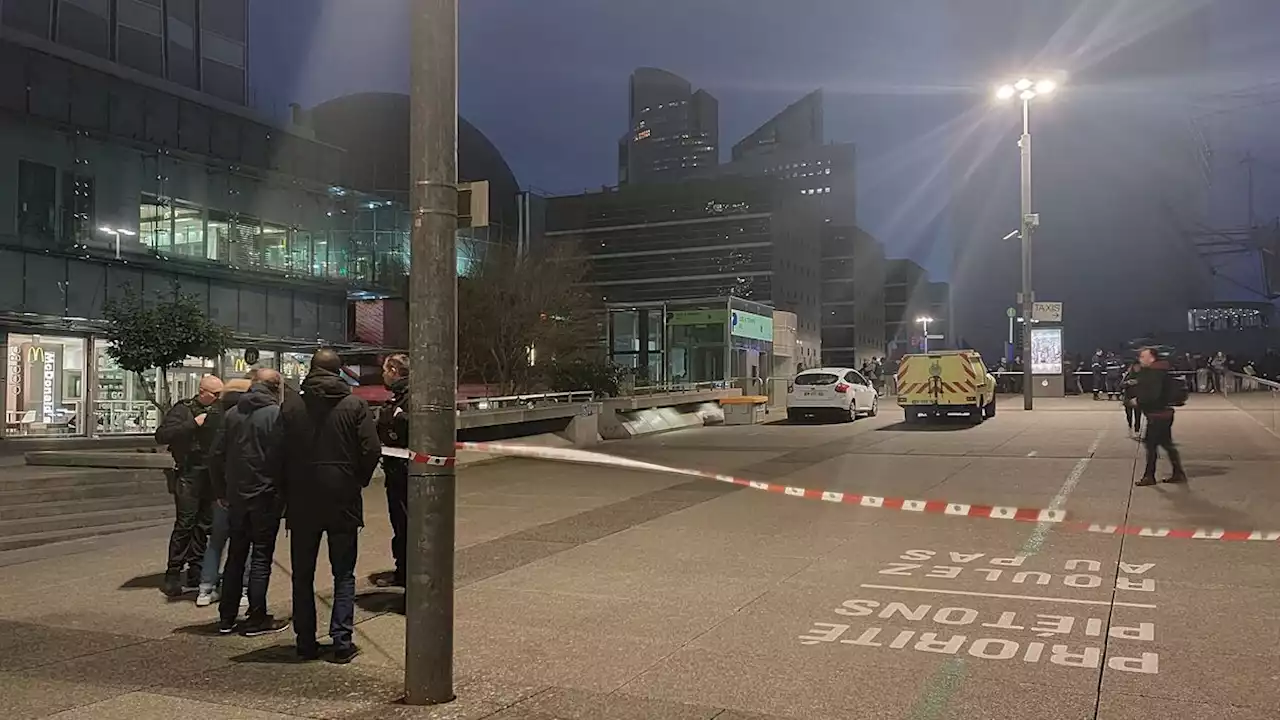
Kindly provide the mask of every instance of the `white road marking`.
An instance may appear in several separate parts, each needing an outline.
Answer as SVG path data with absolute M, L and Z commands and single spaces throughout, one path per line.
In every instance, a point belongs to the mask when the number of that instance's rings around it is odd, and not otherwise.
M 1068 498 L 1075 488 L 1090 463 L 1100 444 L 1106 431 L 1105 428 L 1100 430 L 1087 450 L 1085 456 L 1079 459 L 1050 503 L 1047 509 L 1054 511 L 1061 511 L 1064 507 Z M 1045 522 L 1039 522 L 1029 536 L 1022 549 L 1022 553 L 1028 555 L 1037 553 L 1045 541 L 1049 530 L 1053 527 L 1053 523 Z
M 932 594 L 950 595 L 1045 602 L 1072 604 L 1122 607 L 1146 609 L 1157 609 L 1156 605 L 1152 604 L 1134 603 L 1106 600 L 1092 600 L 1073 598 L 1060 598 L 1024 595 L 955 590 L 873 584 L 860 584 L 862 589 L 888 590 Z

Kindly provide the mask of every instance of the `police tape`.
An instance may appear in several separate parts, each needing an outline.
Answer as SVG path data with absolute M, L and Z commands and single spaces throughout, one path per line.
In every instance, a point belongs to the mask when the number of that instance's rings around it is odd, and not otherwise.
M 960 503 L 945 501 L 874 496 L 847 492 L 813 489 L 739 478 L 734 476 L 686 468 L 680 468 L 583 450 L 508 444 L 499 442 L 457 442 L 456 449 L 495 455 L 628 469 L 699 478 L 785 496 L 860 507 L 914 513 L 1050 524 L 1069 530 L 1095 534 L 1178 539 L 1280 542 L 1280 531 L 1230 530 L 1215 528 L 1168 528 L 1151 526 L 1119 525 L 1073 521 L 1065 510 Z M 425 454 L 402 448 L 382 447 L 382 455 L 433 466 L 453 467 L 457 457 Z

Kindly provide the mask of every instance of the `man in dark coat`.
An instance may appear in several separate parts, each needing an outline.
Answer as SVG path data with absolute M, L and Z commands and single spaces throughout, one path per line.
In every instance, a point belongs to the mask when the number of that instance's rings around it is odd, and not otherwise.
M 1180 454 L 1172 439 L 1172 427 L 1174 420 L 1173 398 L 1175 390 L 1168 362 L 1158 358 L 1154 348 L 1145 348 L 1140 351 L 1139 361 L 1142 366 L 1136 377 L 1137 381 L 1133 389 L 1134 401 L 1139 409 L 1147 418 L 1147 429 L 1144 441 L 1146 448 L 1146 463 L 1144 475 L 1135 484 L 1139 486 L 1150 486 L 1156 484 L 1155 474 L 1159 448 L 1164 448 L 1173 466 L 1173 475 L 1164 482 L 1183 483 L 1187 481 Z
M 359 652 L 352 639 L 354 621 L 355 571 L 358 532 L 363 525 L 362 491 L 369 484 L 380 457 L 380 446 L 372 414 L 365 400 L 354 395 L 341 374 L 341 359 L 332 349 L 320 349 L 312 358 L 309 376 L 303 381 L 301 398 L 306 408 L 306 451 L 295 456 L 301 464 L 290 482 L 289 517 L 293 579 L 293 616 L 298 655 L 304 659 L 318 658 L 314 580 L 321 536 L 327 535 L 328 556 L 334 579 L 334 594 L 329 631 L 333 644 L 333 661 L 347 663 Z
M 210 473 L 218 501 L 228 507 L 230 540 L 219 606 L 219 633 L 227 634 L 235 630 L 245 566 L 249 565 L 249 607 L 246 621 L 238 627 L 245 636 L 258 636 L 282 631 L 290 627 L 287 621 L 274 619 L 267 611 L 266 601 L 275 546 L 287 491 L 284 469 L 285 437 L 279 406 L 283 382 L 278 371 L 266 369 L 258 372 L 251 388 L 226 415 L 216 435 L 210 457 Z
M 409 438 L 409 391 L 410 361 L 408 355 L 396 354 L 386 358 L 383 365 L 383 381 L 392 396 L 381 408 L 377 420 L 377 432 L 383 446 L 406 449 Z M 407 500 L 409 465 L 408 460 L 385 456 L 382 461 L 389 516 L 393 532 L 392 551 L 395 564 L 394 574 L 389 578 L 379 578 L 376 582 L 380 587 L 394 586 L 405 587 L 408 509 Z
M 169 597 L 179 597 L 185 588 L 196 589 L 200 582 L 203 558 L 212 520 L 213 495 L 209 483 L 207 456 L 213 441 L 213 424 L 206 421 L 218 398 L 223 383 L 217 376 L 207 375 L 201 378 L 197 395 L 177 403 L 166 414 L 155 434 L 156 443 L 168 445 L 175 467 L 167 473 L 175 503 L 176 516 L 169 543 L 167 564 L 162 592 Z M 185 584 L 181 576 L 185 566 L 187 574 Z

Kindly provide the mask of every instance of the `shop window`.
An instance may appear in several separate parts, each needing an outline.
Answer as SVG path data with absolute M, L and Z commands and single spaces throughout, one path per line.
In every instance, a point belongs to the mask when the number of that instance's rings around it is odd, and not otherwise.
M 93 392 L 95 424 L 94 433 L 101 435 L 154 433 L 158 426 L 159 412 L 147 395 L 147 390 L 156 391 L 157 377 L 155 370 L 151 370 L 141 375 L 123 370 L 107 353 L 108 344 L 102 343 L 95 347 L 96 386 Z
M 276 352 L 267 350 L 258 351 L 258 360 L 252 364 L 247 362 L 244 349 L 228 349 L 224 355 L 222 365 L 222 378 L 227 379 L 244 377 L 249 373 L 258 369 L 276 367 Z
M 144 245 L 161 254 L 167 254 L 172 251 L 173 243 L 172 220 L 171 209 L 165 201 L 153 195 L 143 194 L 141 198 L 139 209 L 139 239 Z
M 78 338 L 17 334 L 9 334 L 7 338 L 7 390 L 4 404 L 5 414 L 5 434 L 9 436 L 51 436 L 84 434 L 84 396 L 85 340 Z
M 309 371 L 311 355 L 302 353 L 281 353 L 279 370 L 288 383 L 294 386 L 299 386 L 306 377 Z
M 89 245 L 94 237 L 94 178 L 64 171 L 62 179 L 62 212 L 61 235 L 63 243 L 69 245 Z
M 51 245 L 55 236 L 55 231 L 57 200 L 57 171 L 50 166 L 21 159 L 19 167 L 18 210 L 18 229 L 21 240 L 26 244 Z
M 306 231 L 296 230 L 292 234 L 288 241 L 287 260 L 287 268 L 294 273 L 305 275 L 316 274 L 313 264 L 312 249 L 312 233 Z
M 178 256 L 198 259 L 205 256 L 205 226 L 202 208 L 176 199 L 173 203 L 173 253 Z
M 257 242 L 256 253 L 259 266 L 266 269 L 283 271 L 288 269 L 288 252 L 290 232 L 289 228 L 264 222 L 261 227 L 261 232 L 256 238 Z

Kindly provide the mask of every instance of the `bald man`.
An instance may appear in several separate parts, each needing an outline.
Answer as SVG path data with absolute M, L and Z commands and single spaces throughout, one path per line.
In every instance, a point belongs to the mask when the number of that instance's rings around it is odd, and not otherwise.
M 175 467 L 166 473 L 170 481 L 170 490 L 175 500 L 175 521 L 169 542 L 167 564 L 162 592 L 168 597 L 178 597 L 184 592 L 198 588 L 202 569 L 201 565 L 211 524 L 213 495 L 209 483 L 207 456 L 213 440 L 212 424 L 206 424 L 209 412 L 213 410 L 222 388 L 222 381 L 211 374 L 201 378 L 197 394 L 193 397 L 176 403 L 168 412 L 155 434 L 156 443 L 168 445 Z
M 219 633 L 226 634 L 236 631 L 250 637 L 280 632 L 289 627 L 289 622 L 275 619 L 267 611 L 267 595 L 272 563 L 285 497 L 285 430 L 280 409 L 283 381 L 278 371 L 263 368 L 256 375 L 250 388 L 227 413 L 216 434 L 210 456 L 211 483 L 218 501 L 228 510 L 229 545 L 219 606 Z M 247 618 L 238 624 L 239 601 L 246 565 L 249 569 Z

